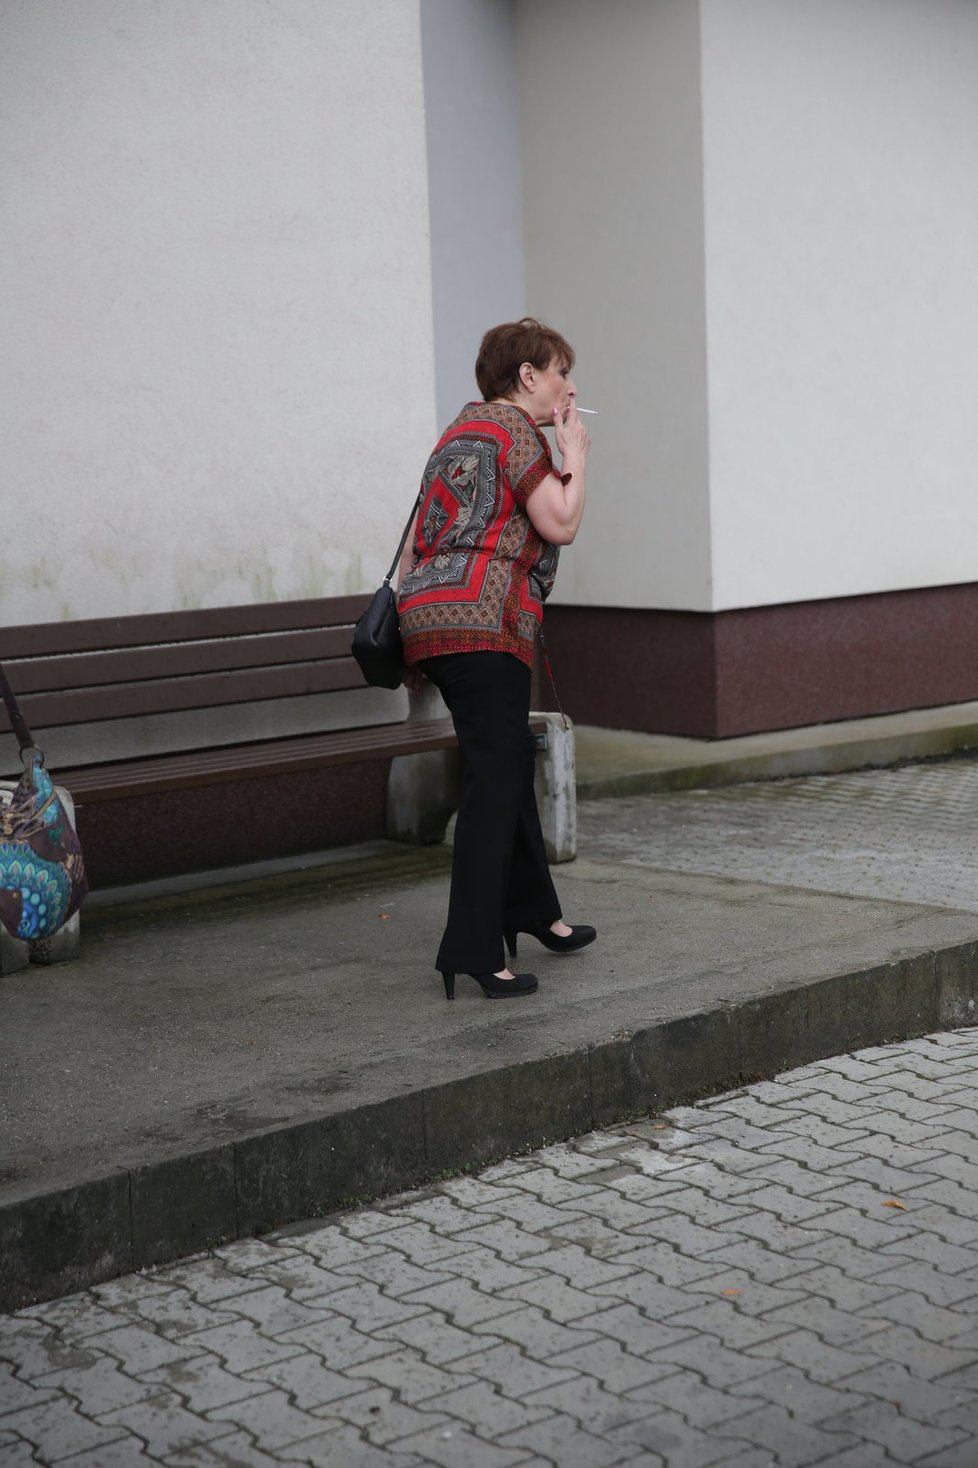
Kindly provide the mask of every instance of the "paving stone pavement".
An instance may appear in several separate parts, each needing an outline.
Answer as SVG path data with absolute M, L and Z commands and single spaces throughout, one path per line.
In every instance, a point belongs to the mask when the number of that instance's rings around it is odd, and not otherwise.
M 978 911 L 978 855 L 974 835 L 978 821 L 978 760 L 971 756 L 895 768 L 771 781 L 665 795 L 582 801 L 578 808 L 579 837 L 586 856 L 674 870 Z
M 125 1278 L 0 1319 L 0 1468 L 63 1463 L 66 1468 L 259 1468 L 295 1464 L 341 1468 L 613 1468 L 810 1468 L 873 1468 L 884 1463 L 976 1468 L 978 1454 L 978 1028 L 828 1059 L 692 1106 L 602 1131 L 374 1205 Z

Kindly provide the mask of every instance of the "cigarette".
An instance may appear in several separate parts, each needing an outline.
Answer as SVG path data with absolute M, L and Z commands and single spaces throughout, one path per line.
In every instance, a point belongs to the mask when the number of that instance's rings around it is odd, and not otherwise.
M 583 407 L 578 406 L 577 410 L 579 413 L 583 413 L 596 416 L 598 415 L 598 410 L 595 410 Z

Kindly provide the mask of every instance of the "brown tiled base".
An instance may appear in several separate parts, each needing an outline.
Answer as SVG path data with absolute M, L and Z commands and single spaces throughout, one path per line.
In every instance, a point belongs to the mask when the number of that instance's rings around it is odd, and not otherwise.
M 706 738 L 718 738 L 978 699 L 978 583 L 729 611 L 716 614 L 554 606 L 546 611 L 546 635 L 558 689 L 567 712 L 580 723 Z
M 78 806 L 77 821 L 92 889 L 263 860 L 374 839 L 385 834 L 386 791 L 390 761 L 385 759 L 316 770 Z

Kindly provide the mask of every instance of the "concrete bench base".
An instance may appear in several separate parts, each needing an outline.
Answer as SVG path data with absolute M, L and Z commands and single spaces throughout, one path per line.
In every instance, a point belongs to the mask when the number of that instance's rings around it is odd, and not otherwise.
M 458 807 L 461 788 L 460 755 L 456 748 L 399 756 L 392 760 L 388 784 L 387 834 L 390 839 L 415 844 L 436 844 L 444 839 L 450 819 Z M 532 713 L 530 719 L 537 733 L 538 749 L 534 784 L 548 859 L 553 864 L 573 860 L 577 853 L 575 742 L 572 723 L 553 713 Z M 431 718 L 436 715 L 426 707 L 419 717 Z
M 572 722 L 558 713 L 533 714 L 534 720 L 544 719 L 546 723 L 546 747 L 537 753 L 535 788 L 543 835 L 549 861 L 553 864 L 574 860 L 577 854 L 576 751 L 575 733 Z
M 81 916 L 77 911 L 68 922 L 53 937 L 26 942 L 16 939 L 0 924 L 0 976 L 24 970 L 32 963 L 44 966 L 75 960 L 80 956 Z

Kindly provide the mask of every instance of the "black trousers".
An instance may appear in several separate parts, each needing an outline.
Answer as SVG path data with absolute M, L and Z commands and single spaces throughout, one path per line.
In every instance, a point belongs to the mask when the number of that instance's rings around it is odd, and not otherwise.
M 463 782 L 455 833 L 449 914 L 435 965 L 441 971 L 477 973 L 498 972 L 505 966 L 503 931 L 522 922 L 551 923 L 562 915 L 549 870 L 534 792 L 534 740 L 528 729 L 531 669 L 512 655 L 493 651 L 440 655 L 421 662 L 422 671 L 437 685 L 450 711 L 461 750 Z

